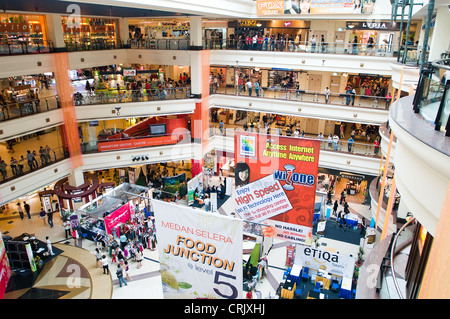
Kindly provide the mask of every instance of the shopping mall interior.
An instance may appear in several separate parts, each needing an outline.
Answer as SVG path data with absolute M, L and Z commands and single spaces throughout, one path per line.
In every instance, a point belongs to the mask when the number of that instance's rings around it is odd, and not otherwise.
M 447 271 L 450 241 L 447 229 L 450 225 L 450 8 L 444 0 L 409 1 L 367 0 L 318 5 L 315 1 L 239 0 L 212 0 L 202 4 L 191 1 L 80 1 L 44 0 L 36 4 L 23 0 L 2 4 L 0 28 L 0 299 L 348 299 L 352 300 L 447 299 L 450 295 Z M 179 210 L 185 216 L 179 222 L 188 233 L 190 222 L 209 231 L 214 217 L 219 222 L 239 225 L 231 236 L 239 237 L 229 249 L 215 236 L 200 251 L 201 235 L 195 243 L 200 252 L 216 246 L 219 260 L 238 257 L 239 267 L 230 267 L 230 274 L 192 264 L 193 252 L 189 253 L 190 262 L 176 261 L 166 241 L 173 235 Z M 260 187 L 259 198 L 276 191 L 289 202 L 268 218 L 257 214 L 268 208 L 244 192 Z M 283 144 L 302 149 L 303 155 L 283 161 Z M 299 182 L 302 169 L 315 180 L 309 184 Z M 217 232 L 228 232 L 236 226 L 223 226 Z

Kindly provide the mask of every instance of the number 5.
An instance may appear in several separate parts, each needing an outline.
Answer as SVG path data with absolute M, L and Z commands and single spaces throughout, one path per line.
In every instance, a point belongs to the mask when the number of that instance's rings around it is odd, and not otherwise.
M 221 276 L 229 278 L 235 280 L 236 278 L 235 276 L 226 274 L 221 272 L 215 272 L 214 283 L 218 284 L 219 285 L 225 285 L 230 287 L 232 291 L 232 295 L 227 295 L 222 293 L 216 288 L 213 289 L 218 295 L 224 298 L 232 299 L 236 299 L 238 295 L 238 292 L 236 287 L 230 283 L 229 282 L 221 281 L 219 280 L 219 276 Z

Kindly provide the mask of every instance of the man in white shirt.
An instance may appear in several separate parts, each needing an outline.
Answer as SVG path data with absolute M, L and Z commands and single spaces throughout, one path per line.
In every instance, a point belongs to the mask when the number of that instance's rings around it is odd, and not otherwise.
M 310 40 L 311 44 L 311 52 L 313 53 L 315 52 L 316 44 L 316 39 L 314 35 L 313 34 Z
M 48 236 L 46 236 L 46 240 L 47 246 L 48 251 L 51 256 L 55 255 L 52 250 L 52 246 L 51 241 L 50 241 Z
M 331 93 L 331 92 L 328 87 L 326 87 L 325 92 L 325 103 L 328 103 L 329 101 L 329 97 Z
M 209 212 L 210 208 L 210 203 L 211 203 L 210 199 L 208 195 L 207 194 L 204 200 L 205 210 L 207 212 Z
M 246 84 L 245 84 L 248 89 L 249 95 L 250 97 L 252 93 L 252 89 L 253 85 L 251 81 L 249 79 Z
M 339 138 L 336 134 L 333 136 L 334 150 L 336 151 L 338 150 L 338 146 Z

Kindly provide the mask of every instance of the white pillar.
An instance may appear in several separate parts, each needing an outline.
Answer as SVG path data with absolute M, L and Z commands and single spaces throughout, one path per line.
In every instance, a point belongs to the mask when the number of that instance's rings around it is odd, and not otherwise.
M 46 14 L 47 29 L 49 40 L 53 42 L 54 49 L 55 48 L 58 52 L 58 49 L 65 49 L 65 47 L 62 23 L 62 19 L 60 14 L 53 14 L 49 13 L 51 14 Z
M 68 178 L 69 185 L 73 187 L 77 187 L 85 183 L 83 172 L 82 169 L 78 168 L 73 171 L 73 172 Z
M 195 94 L 194 95 L 203 93 L 202 92 L 202 63 L 201 58 L 200 51 L 198 52 L 193 52 L 190 56 L 191 63 L 190 64 L 191 87 L 191 94 Z
M 128 18 L 120 18 L 118 19 L 119 29 L 118 27 L 119 35 L 119 39 L 124 43 L 122 44 L 127 44 L 127 42 L 129 39 L 129 23 Z
M 450 29 L 450 14 L 449 10 L 447 6 L 441 6 L 437 8 L 436 18 L 431 41 L 430 42 L 430 49 L 428 61 L 433 61 L 439 59 L 442 53 L 449 49 L 450 42 L 450 38 L 448 37 L 448 33 Z
M 190 17 L 190 43 L 191 49 L 193 48 L 197 48 L 201 50 L 203 48 L 202 33 L 203 33 L 202 28 L 202 17 L 200 16 L 192 16 L 194 17 Z

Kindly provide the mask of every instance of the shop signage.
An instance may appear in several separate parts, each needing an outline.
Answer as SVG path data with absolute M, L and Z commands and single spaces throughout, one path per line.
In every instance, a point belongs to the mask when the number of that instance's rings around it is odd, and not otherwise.
M 136 70 L 134 69 L 124 69 L 123 72 L 123 76 L 136 76 Z
M 257 21 L 255 20 L 243 20 L 239 21 L 239 26 L 242 27 L 256 27 L 257 25 Z
M 1 23 L 0 26 L 0 32 L 23 33 L 30 33 L 30 25 L 26 23 Z
M 248 218 L 273 225 L 277 231 L 276 236 L 281 239 L 290 240 L 310 244 L 314 216 L 315 198 L 320 146 L 320 142 L 315 140 L 238 132 L 235 136 L 235 182 L 236 188 L 234 199 L 238 209 L 238 214 L 244 218 Z
M 375 22 L 363 21 L 365 22 L 359 21 L 350 21 L 346 23 L 346 26 L 348 30 L 379 30 L 394 31 L 398 31 L 399 29 L 399 25 L 395 22 L 394 21 L 392 25 L 390 22 Z
M 361 5 L 355 8 L 354 0 L 256 0 L 257 16 L 288 15 L 298 15 L 321 14 L 368 14 L 372 13 L 375 1 L 376 0 L 370 0 L 366 1 Z
M 242 299 L 242 268 L 242 247 L 243 243 L 242 220 L 218 214 L 207 213 L 197 209 L 157 200 L 151 200 L 155 219 L 155 226 L 158 231 L 159 258 L 161 266 L 161 276 L 164 299 Z
M 355 257 L 334 253 L 319 249 L 297 244 L 294 263 L 302 267 L 308 267 L 317 271 L 321 269 L 332 275 L 352 278 L 356 260 Z
M 142 147 L 159 146 L 168 145 L 177 143 L 177 137 L 169 135 L 167 136 L 161 136 L 145 138 L 125 139 L 127 140 L 112 141 L 98 142 L 98 151 L 102 152 L 103 151 L 107 151 L 125 149 L 138 148 Z
M 346 178 L 351 180 L 355 180 L 360 182 L 364 180 L 365 178 L 365 176 L 361 175 L 359 175 L 351 173 L 341 172 L 340 175 L 342 178 Z

